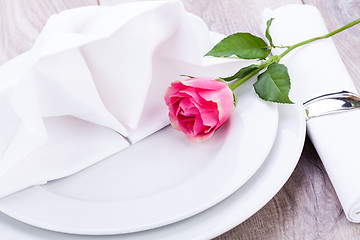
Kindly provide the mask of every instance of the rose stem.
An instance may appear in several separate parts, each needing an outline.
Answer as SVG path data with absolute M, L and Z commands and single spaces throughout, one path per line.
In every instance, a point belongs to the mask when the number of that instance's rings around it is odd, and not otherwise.
M 360 23 L 360 18 L 342 27 L 322 36 L 317 37 L 306 40 L 293 45 L 287 48 L 284 52 L 279 55 L 275 55 L 271 57 L 265 62 L 259 65 L 258 68 L 251 72 L 247 75 L 244 77 L 237 80 L 229 85 L 230 90 L 234 90 L 243 83 L 258 73 L 263 69 L 267 67 L 271 64 L 275 62 L 279 62 L 281 58 L 282 58 L 291 51 L 296 48 L 304 45 L 321 39 L 325 39 L 330 37 L 353 26 L 359 23 Z

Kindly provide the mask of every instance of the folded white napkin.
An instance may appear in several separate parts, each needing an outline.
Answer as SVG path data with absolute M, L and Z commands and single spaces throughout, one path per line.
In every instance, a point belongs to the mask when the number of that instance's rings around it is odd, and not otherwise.
M 239 63 L 234 61 L 204 60 L 203 55 L 212 47 L 211 34 L 201 19 L 185 11 L 180 1 L 147 1 L 119 5 L 111 7 L 99 6 L 80 8 L 66 11 L 51 17 L 31 50 L 0 67 L 0 198 L 27 187 L 70 175 L 115 153 L 140 140 L 168 124 L 167 108 L 164 103 L 163 96 L 170 82 L 179 79 L 180 74 L 200 76 L 226 76 L 234 72 Z
M 360 179 L 359 143 L 357 139 L 360 135 L 360 110 L 310 119 L 307 123 L 308 133 L 327 171 L 348 219 L 353 222 L 360 222 L 360 193 L 359 189 Z M 356 92 L 355 87 L 331 39 L 311 43 L 296 50 L 281 60 L 288 68 L 292 84 L 291 97 L 294 101 L 303 102 L 320 94 L 345 90 Z M 273 11 L 267 10 L 263 11 L 264 23 L 271 17 L 275 18 L 270 29 L 271 35 L 275 44 L 287 46 L 310 38 L 326 34 L 328 31 L 318 11 L 315 7 L 307 5 L 286 5 Z

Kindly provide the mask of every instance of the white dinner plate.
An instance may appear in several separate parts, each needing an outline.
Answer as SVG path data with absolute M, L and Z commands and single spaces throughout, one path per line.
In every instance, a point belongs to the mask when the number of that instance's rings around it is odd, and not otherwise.
M 215 205 L 233 193 L 247 181 L 261 165 L 270 151 L 276 135 L 278 123 L 278 113 L 276 104 L 268 103 L 261 100 L 245 86 L 238 98 L 238 106 L 233 112 L 229 121 L 208 141 L 201 143 L 190 143 L 183 134 L 168 127 L 97 164 L 69 177 L 54 181 L 42 186 L 33 187 L 0 200 L 0 210 L 8 215 L 31 225 L 55 231 L 70 233 L 95 235 L 129 233 L 163 226 L 190 217 Z
M 140 240 L 191 240 L 210 239 L 219 235 L 225 232 L 239 224 L 248 218 L 266 204 L 279 190 L 285 183 L 296 166 L 302 150 L 305 137 L 305 118 L 302 106 L 290 105 L 279 105 L 279 125 L 275 142 L 270 153 L 267 157 L 266 160 L 252 178 L 233 194 L 218 204 L 194 216 L 179 222 L 166 226 L 146 231 L 129 234 L 116 235 L 112 236 L 93 236 L 73 235 L 54 232 L 36 228 L 13 219 L 3 214 L 0 214 L 0 228 L 1 236 L 5 239 L 20 240 L 24 239 L 33 240 Z

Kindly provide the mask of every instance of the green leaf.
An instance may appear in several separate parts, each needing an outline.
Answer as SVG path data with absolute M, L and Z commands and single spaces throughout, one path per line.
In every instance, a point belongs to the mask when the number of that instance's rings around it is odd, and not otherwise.
M 290 78 L 286 66 L 275 62 L 268 66 L 267 70 L 258 76 L 257 82 L 253 85 L 257 94 L 259 95 L 259 97 L 267 101 L 282 103 L 288 103 L 292 104 L 293 102 L 290 100 L 288 95 L 290 90 Z
M 250 65 L 246 67 L 242 68 L 236 73 L 232 76 L 231 77 L 221 78 L 222 79 L 225 81 L 231 81 L 233 80 L 242 78 L 246 76 L 252 72 L 253 71 L 257 69 L 258 69 L 258 65 L 253 64 L 251 65 Z
M 270 18 L 267 22 L 267 26 L 266 30 L 265 35 L 269 42 L 270 46 L 275 47 L 272 41 L 272 39 L 269 32 L 269 29 L 273 20 L 274 20 L 274 18 Z
M 270 54 L 270 50 L 264 40 L 249 33 L 235 33 L 225 38 L 216 45 L 215 45 L 213 49 L 208 52 L 205 56 L 222 57 L 229 57 L 235 55 L 240 58 L 245 59 L 262 59 L 266 57 Z

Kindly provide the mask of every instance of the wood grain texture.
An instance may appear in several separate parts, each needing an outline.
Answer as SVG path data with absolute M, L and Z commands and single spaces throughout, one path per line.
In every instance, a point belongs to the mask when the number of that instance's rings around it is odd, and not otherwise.
M 50 16 L 63 10 L 78 7 L 89 5 L 96 5 L 98 4 L 97 0 L 50 0 L 0 0 L 0 22 L 1 26 L 0 31 L 0 64 L 1 64 L 31 48 L 37 37 Z
M 249 32 L 263 37 L 263 33 L 259 27 L 261 23 L 260 15 L 264 8 L 274 8 L 291 3 L 297 3 L 301 4 L 301 0 L 235 0 L 224 0 L 220 1 L 204 0 L 183 0 L 186 9 L 191 12 L 201 17 L 208 25 L 211 30 L 225 34 L 229 34 L 237 32 Z
M 202 18 L 207 24 L 211 30 L 224 34 L 229 34 L 244 31 L 251 32 L 258 35 L 264 34 L 259 29 L 260 19 L 259 17 L 262 11 L 266 7 L 271 8 L 275 8 L 285 4 L 293 3 L 297 3 L 301 4 L 301 0 L 220 0 L 181 0 L 188 11 Z M 99 0 L 100 5 L 113 5 L 128 2 L 133 2 L 139 0 Z
M 267 239 L 271 240 L 286 239 L 328 239 L 332 240 L 345 239 L 360 239 L 360 224 L 353 224 L 346 219 L 330 181 L 316 152 L 309 139 L 306 139 L 305 146 L 298 165 L 289 180 L 274 198 L 263 208 L 246 221 L 224 234 L 216 238 L 216 240 L 236 240 L 241 239 L 248 240 Z M 360 13 L 360 0 L 221 0 L 182 0 L 187 10 L 201 17 L 208 24 L 210 29 L 221 33 L 228 34 L 241 31 L 249 31 L 258 35 L 263 34 L 259 29 L 260 20 L 259 15 L 265 7 L 275 8 L 288 3 L 304 3 L 316 5 L 322 14 L 329 29 L 335 29 L 359 17 Z M 29 49 L 32 45 L 49 16 L 65 9 L 88 5 L 96 5 L 98 0 L 1 0 L 0 5 L 0 64 Z M 356 83 L 359 91 L 360 81 L 360 54 L 360 25 L 334 37 L 335 43 L 350 74 Z M 134 0 L 100 0 L 100 4 L 109 5 L 132 1 Z

